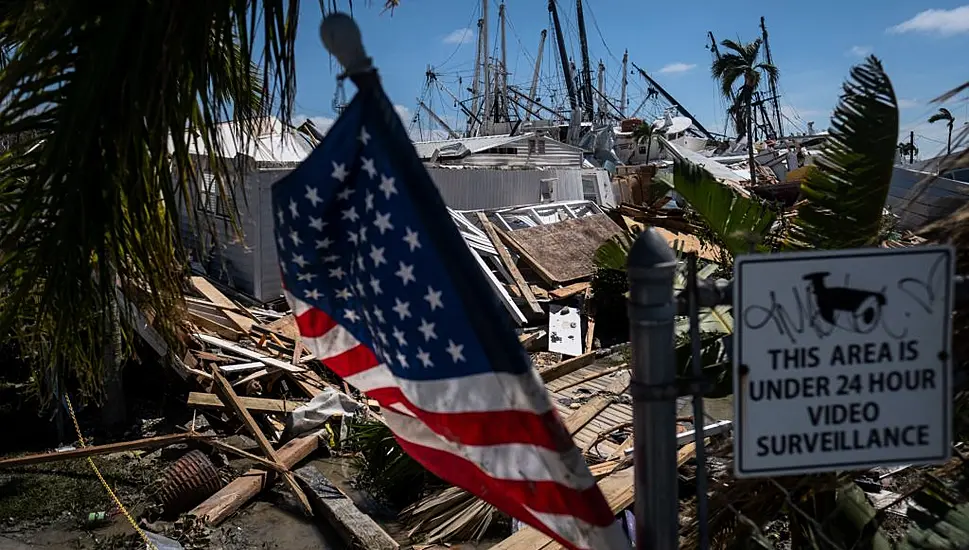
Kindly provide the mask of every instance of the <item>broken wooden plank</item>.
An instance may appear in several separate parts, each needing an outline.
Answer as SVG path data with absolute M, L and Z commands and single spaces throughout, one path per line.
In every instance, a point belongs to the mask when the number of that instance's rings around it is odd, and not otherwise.
M 583 282 L 574 283 L 564 287 L 554 289 L 548 292 L 550 299 L 559 300 L 565 299 L 577 294 L 587 291 L 591 286 L 590 282 L 583 281 Z
M 505 246 L 501 241 L 496 232 L 496 229 L 487 217 L 484 212 L 477 212 L 476 214 L 481 227 L 498 253 L 498 258 L 505 267 L 518 289 L 520 294 L 527 304 L 532 313 L 539 317 L 544 313 L 529 285 L 522 275 Z
M 611 509 L 616 513 L 630 506 L 634 500 L 634 468 L 625 468 L 606 477 L 597 483 Z M 491 550 L 550 550 L 561 547 L 548 537 L 532 527 L 525 526 L 512 535 L 491 548 Z
M 271 472 L 260 468 L 253 468 L 228 484 L 219 491 L 194 508 L 189 514 L 201 519 L 210 527 L 216 527 L 233 514 L 270 484 L 274 477 Z M 309 435 L 294 439 L 283 446 L 278 450 L 277 455 L 280 464 L 287 469 L 291 469 L 315 451 L 320 443 L 317 435 Z
M 399 550 L 399 544 L 392 538 L 372 519 L 358 509 L 351 499 L 336 487 L 313 466 L 305 466 L 296 471 L 297 480 L 310 497 L 315 513 L 326 521 L 338 534 L 348 548 L 364 548 L 370 550 Z
M 244 397 L 238 396 L 238 400 L 249 411 L 261 413 L 277 413 L 284 414 L 292 412 L 305 403 L 301 402 L 262 398 Z M 187 404 L 194 407 L 219 408 L 226 408 L 225 403 L 216 395 L 208 393 L 196 392 L 190 392 L 188 397 Z
M 587 375 L 571 382 L 565 385 L 555 387 L 554 392 L 559 392 L 564 390 L 599 378 L 623 370 L 629 369 L 629 365 L 627 363 L 623 363 L 614 367 L 610 367 Z
M 212 371 L 215 383 L 214 388 L 217 393 L 242 422 L 253 437 L 266 458 L 276 463 L 281 464 L 276 452 L 254 419 L 242 403 L 227 380 L 216 371 Z M 295 480 L 295 476 L 290 472 L 282 474 L 283 479 L 307 511 L 312 515 L 312 508 L 306 496 Z
M 189 320 L 198 327 L 212 332 L 223 338 L 234 340 L 238 340 L 243 334 L 235 328 L 228 326 L 210 318 L 200 315 L 193 311 L 189 311 Z
M 564 424 L 567 431 L 573 436 L 594 418 L 607 408 L 616 398 L 619 394 L 624 393 L 630 382 L 630 374 L 623 372 L 613 381 L 609 385 L 602 393 L 593 397 L 565 419 Z
M 591 364 L 597 359 L 595 353 L 588 353 L 568 359 L 551 366 L 539 369 L 539 374 L 543 382 L 547 383 L 560 377 L 564 376 Z
M 219 365 L 218 367 L 221 372 L 226 373 L 234 373 L 258 370 L 266 366 L 261 362 L 249 362 L 251 363 L 246 363 L 226 365 Z
M 585 352 L 592 352 L 594 343 L 595 319 L 595 309 L 591 300 L 592 296 L 591 285 L 585 292 L 583 303 L 586 315 L 586 327 L 585 344 L 584 348 Z
M 0 459 L 0 468 L 4 468 L 33 465 L 88 457 L 121 452 L 162 447 L 183 442 L 190 439 L 204 437 L 197 434 L 170 434 L 143 439 L 99 445 L 90 446 L 64 451 L 58 451 Z
M 255 321 L 249 317 L 236 312 L 238 308 L 235 303 L 229 299 L 212 285 L 208 280 L 200 276 L 194 276 L 190 278 L 193 287 L 207 299 L 215 305 L 220 307 L 222 311 L 230 321 L 237 326 L 244 333 L 248 333 Z
M 304 368 L 294 366 L 288 363 L 242 347 L 219 338 L 208 335 L 195 333 L 194 336 L 202 341 L 246 358 L 261 362 L 274 367 L 290 372 L 304 372 Z
M 497 234 L 507 247 L 511 249 L 523 259 L 532 269 L 537 274 L 542 278 L 544 282 L 553 287 L 557 285 L 557 282 L 552 274 L 551 274 L 518 242 L 507 232 L 498 227 L 494 227 Z

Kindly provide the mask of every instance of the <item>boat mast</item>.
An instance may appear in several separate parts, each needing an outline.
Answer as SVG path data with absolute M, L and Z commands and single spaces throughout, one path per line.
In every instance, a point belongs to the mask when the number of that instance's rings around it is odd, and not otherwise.
M 768 79 L 769 92 L 771 96 L 770 101 L 776 121 L 777 139 L 781 138 L 783 135 L 781 110 L 779 104 L 779 97 L 776 78 L 769 74 Z M 769 43 L 768 34 L 765 22 L 765 18 L 761 15 L 760 23 L 765 50 L 765 58 L 767 64 L 773 65 L 773 61 Z
M 468 136 L 474 136 L 475 124 L 479 110 L 479 95 L 481 91 L 480 84 L 482 64 L 483 38 L 483 19 L 479 19 L 477 23 L 478 32 L 477 37 L 477 47 L 474 68 L 474 74 L 471 92 L 471 98 L 472 102 L 471 111 L 474 114 L 469 118 L 468 125 Z
M 479 129 L 479 134 L 488 130 L 486 126 L 490 126 L 490 118 L 492 107 L 492 82 L 490 68 L 491 67 L 488 28 L 488 0 L 482 0 L 482 41 L 483 53 L 482 57 L 483 67 L 484 102 L 483 109 L 482 125 Z
M 713 135 L 681 104 L 660 85 L 654 80 L 642 69 L 634 63 L 631 64 L 644 79 L 673 105 L 678 109 L 680 113 L 689 118 L 696 128 L 709 139 L 715 139 Z
M 582 69 L 581 77 L 582 79 L 585 113 L 586 120 L 592 121 L 594 113 L 590 63 L 588 49 L 585 23 L 582 5 L 582 0 L 576 0 L 576 12 L 580 42 Z
M 604 122 L 606 118 L 607 108 L 605 97 L 605 66 L 600 59 L 598 66 L 597 82 L 598 102 L 598 120 L 600 124 Z
M 462 137 L 457 133 L 441 118 L 429 107 L 422 101 L 419 101 L 419 107 L 424 109 L 427 114 L 444 129 L 446 130 L 449 135 L 449 138 L 453 139 L 457 139 Z
M 547 29 L 542 29 L 540 36 L 540 40 L 537 52 L 533 75 L 528 98 L 533 102 L 537 101 L 536 97 L 542 61 L 545 42 L 547 35 Z M 531 115 L 530 111 L 526 111 L 525 121 L 529 120 Z
M 499 6 L 500 36 L 501 58 L 500 68 L 501 74 L 501 96 L 500 101 L 503 108 L 504 116 L 504 120 L 510 120 L 508 100 L 508 74 L 506 60 L 506 33 L 505 4 L 504 0 Z
M 628 72 L 628 49 L 624 51 L 624 55 L 622 59 L 622 69 L 621 90 L 621 94 L 619 110 L 620 117 L 625 118 L 627 107 L 627 94 Z
M 555 33 L 563 74 L 566 84 L 570 107 L 574 112 L 578 107 L 575 87 L 572 78 L 572 71 L 571 71 L 556 5 L 556 0 L 549 0 L 548 8 L 553 20 L 553 29 Z

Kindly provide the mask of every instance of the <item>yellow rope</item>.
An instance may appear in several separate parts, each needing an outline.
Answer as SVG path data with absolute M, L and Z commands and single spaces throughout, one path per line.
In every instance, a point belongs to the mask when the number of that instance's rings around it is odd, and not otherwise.
M 91 457 L 87 457 L 87 461 L 109 495 L 114 501 L 117 506 L 127 519 L 133 528 L 140 536 L 146 544 L 150 550 L 158 550 L 156 546 L 139 526 L 107 482 L 95 464 Z M 64 396 L 67 407 L 74 425 L 81 449 L 87 446 L 83 436 L 77 419 L 69 397 L 65 394 Z

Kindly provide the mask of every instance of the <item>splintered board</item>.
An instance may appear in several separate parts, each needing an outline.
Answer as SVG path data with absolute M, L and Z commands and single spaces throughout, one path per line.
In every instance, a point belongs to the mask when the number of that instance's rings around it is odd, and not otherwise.
M 595 252 L 605 242 L 615 235 L 622 233 L 620 227 L 603 213 L 591 216 L 567 220 L 551 224 L 516 230 L 506 233 L 523 253 L 524 258 L 548 283 L 561 284 L 588 277 L 593 274 Z

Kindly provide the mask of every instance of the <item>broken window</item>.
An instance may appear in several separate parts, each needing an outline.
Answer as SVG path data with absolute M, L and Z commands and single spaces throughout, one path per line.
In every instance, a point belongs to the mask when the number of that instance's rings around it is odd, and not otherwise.
M 536 151 L 536 140 L 532 139 L 528 141 L 528 150 L 529 154 L 534 154 Z
M 546 145 L 544 140 L 539 140 L 538 143 L 538 153 L 541 154 L 545 154 L 546 152 Z
M 198 206 L 199 210 L 211 215 L 225 217 L 226 213 L 218 184 L 213 174 L 206 172 L 202 172 L 201 178 L 198 182 L 199 188 Z

